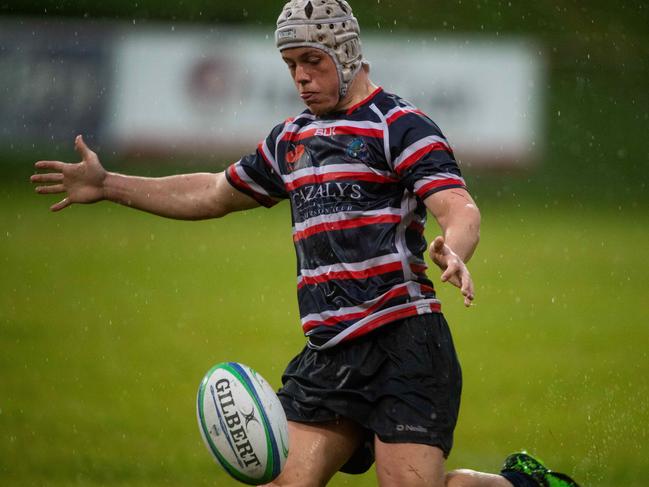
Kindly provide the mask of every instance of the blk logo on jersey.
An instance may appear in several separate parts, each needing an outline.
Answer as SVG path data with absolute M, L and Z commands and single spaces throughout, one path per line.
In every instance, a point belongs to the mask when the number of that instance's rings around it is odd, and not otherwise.
M 329 127 L 327 128 L 317 129 L 315 133 L 316 138 L 317 137 L 332 137 L 336 135 L 336 127 Z

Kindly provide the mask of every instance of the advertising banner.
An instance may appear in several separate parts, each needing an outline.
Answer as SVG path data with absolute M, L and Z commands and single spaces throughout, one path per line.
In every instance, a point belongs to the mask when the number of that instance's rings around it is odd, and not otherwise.
M 151 29 L 124 36 L 116 47 L 116 77 L 109 133 L 124 151 L 142 153 L 195 152 L 234 154 L 238 151 L 250 151 L 278 123 L 301 112 L 305 108 L 297 96 L 288 71 L 274 45 L 270 30 L 189 29 L 170 31 Z M 524 165 L 533 162 L 542 142 L 540 121 L 543 72 L 543 64 L 537 49 L 522 40 L 493 41 L 477 38 L 460 42 L 420 36 L 379 35 L 368 33 L 363 36 L 364 55 L 372 63 L 371 78 L 387 91 L 396 93 L 413 103 L 437 122 L 450 140 L 460 158 L 477 165 Z
M 32 20 L 0 18 L 0 70 L 3 82 L 0 92 L 0 145 L 10 146 L 69 143 L 77 132 L 104 143 L 118 156 L 137 155 L 171 157 L 175 155 L 224 160 L 252 151 L 276 124 L 304 110 L 287 69 L 274 46 L 273 28 L 237 28 L 159 24 L 110 23 L 93 21 Z M 517 167 L 533 163 L 543 146 L 542 121 L 544 62 L 538 49 L 523 39 L 495 39 L 478 37 L 439 38 L 420 34 L 363 32 L 364 55 L 371 63 L 371 79 L 386 90 L 400 95 L 429 115 L 442 128 L 464 165 Z
M 2 82 L 0 89 L 0 145 L 11 148 L 34 147 L 63 143 L 71 144 L 75 134 L 82 132 L 88 135 L 91 141 L 101 130 L 111 84 L 110 62 L 112 33 L 106 25 L 91 22 L 45 21 L 6 18 L 0 20 L 0 71 Z

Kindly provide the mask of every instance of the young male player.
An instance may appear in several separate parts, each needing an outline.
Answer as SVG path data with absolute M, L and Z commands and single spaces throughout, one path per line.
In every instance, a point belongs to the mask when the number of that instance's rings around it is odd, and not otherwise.
M 299 266 L 298 297 L 302 326 L 309 343 L 287 367 L 279 395 L 289 420 L 291 450 L 284 470 L 271 486 L 324 486 L 338 470 L 354 473 L 366 471 L 375 459 L 379 484 L 384 487 L 577 486 L 568 476 L 551 472 L 525 452 L 509 456 L 500 476 L 464 470 L 445 473 L 444 463 L 451 450 L 461 394 L 461 373 L 450 334 L 422 257 L 427 245 L 422 234 L 428 210 L 443 230 L 428 249 L 432 260 L 443 271 L 441 279 L 460 288 L 466 307 L 474 300 L 473 282 L 466 266 L 479 241 L 480 214 L 465 185 L 451 149 L 438 127 L 418 109 L 373 84 L 361 53 L 359 27 L 348 3 L 342 0 L 290 0 L 279 17 L 276 42 L 307 111 L 276 126 L 255 152 L 218 174 L 190 174 L 161 178 L 141 178 L 106 172 L 79 135 L 75 144 L 83 159 L 78 165 L 46 160 L 36 163 L 36 168 L 54 171 L 32 176 L 42 194 L 68 193 L 52 210 L 58 211 L 74 203 L 90 203 L 105 199 L 170 218 L 185 219 L 218 218 L 235 211 L 275 204 L 289 198 L 293 217 L 293 236 Z

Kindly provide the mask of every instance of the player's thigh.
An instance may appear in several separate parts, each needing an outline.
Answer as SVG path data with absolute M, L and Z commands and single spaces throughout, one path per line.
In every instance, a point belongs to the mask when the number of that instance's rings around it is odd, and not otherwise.
M 385 443 L 375 436 L 375 458 L 378 481 L 380 487 L 443 487 L 445 482 L 445 473 L 444 469 L 445 461 L 442 449 L 426 445 L 409 443 Z
M 357 424 L 343 419 L 335 421 L 323 423 L 300 423 L 288 421 L 290 448 L 286 464 L 280 476 L 267 486 L 278 487 L 324 487 L 334 474 L 344 465 L 360 444 L 363 437 L 363 431 Z

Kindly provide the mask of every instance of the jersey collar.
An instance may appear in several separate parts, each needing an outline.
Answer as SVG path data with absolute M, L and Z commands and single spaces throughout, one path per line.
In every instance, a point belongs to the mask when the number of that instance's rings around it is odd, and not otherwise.
M 355 111 L 363 106 L 367 104 L 375 98 L 379 93 L 383 91 L 382 87 L 378 87 L 367 97 L 358 103 L 346 110 L 346 115 L 350 115 Z

